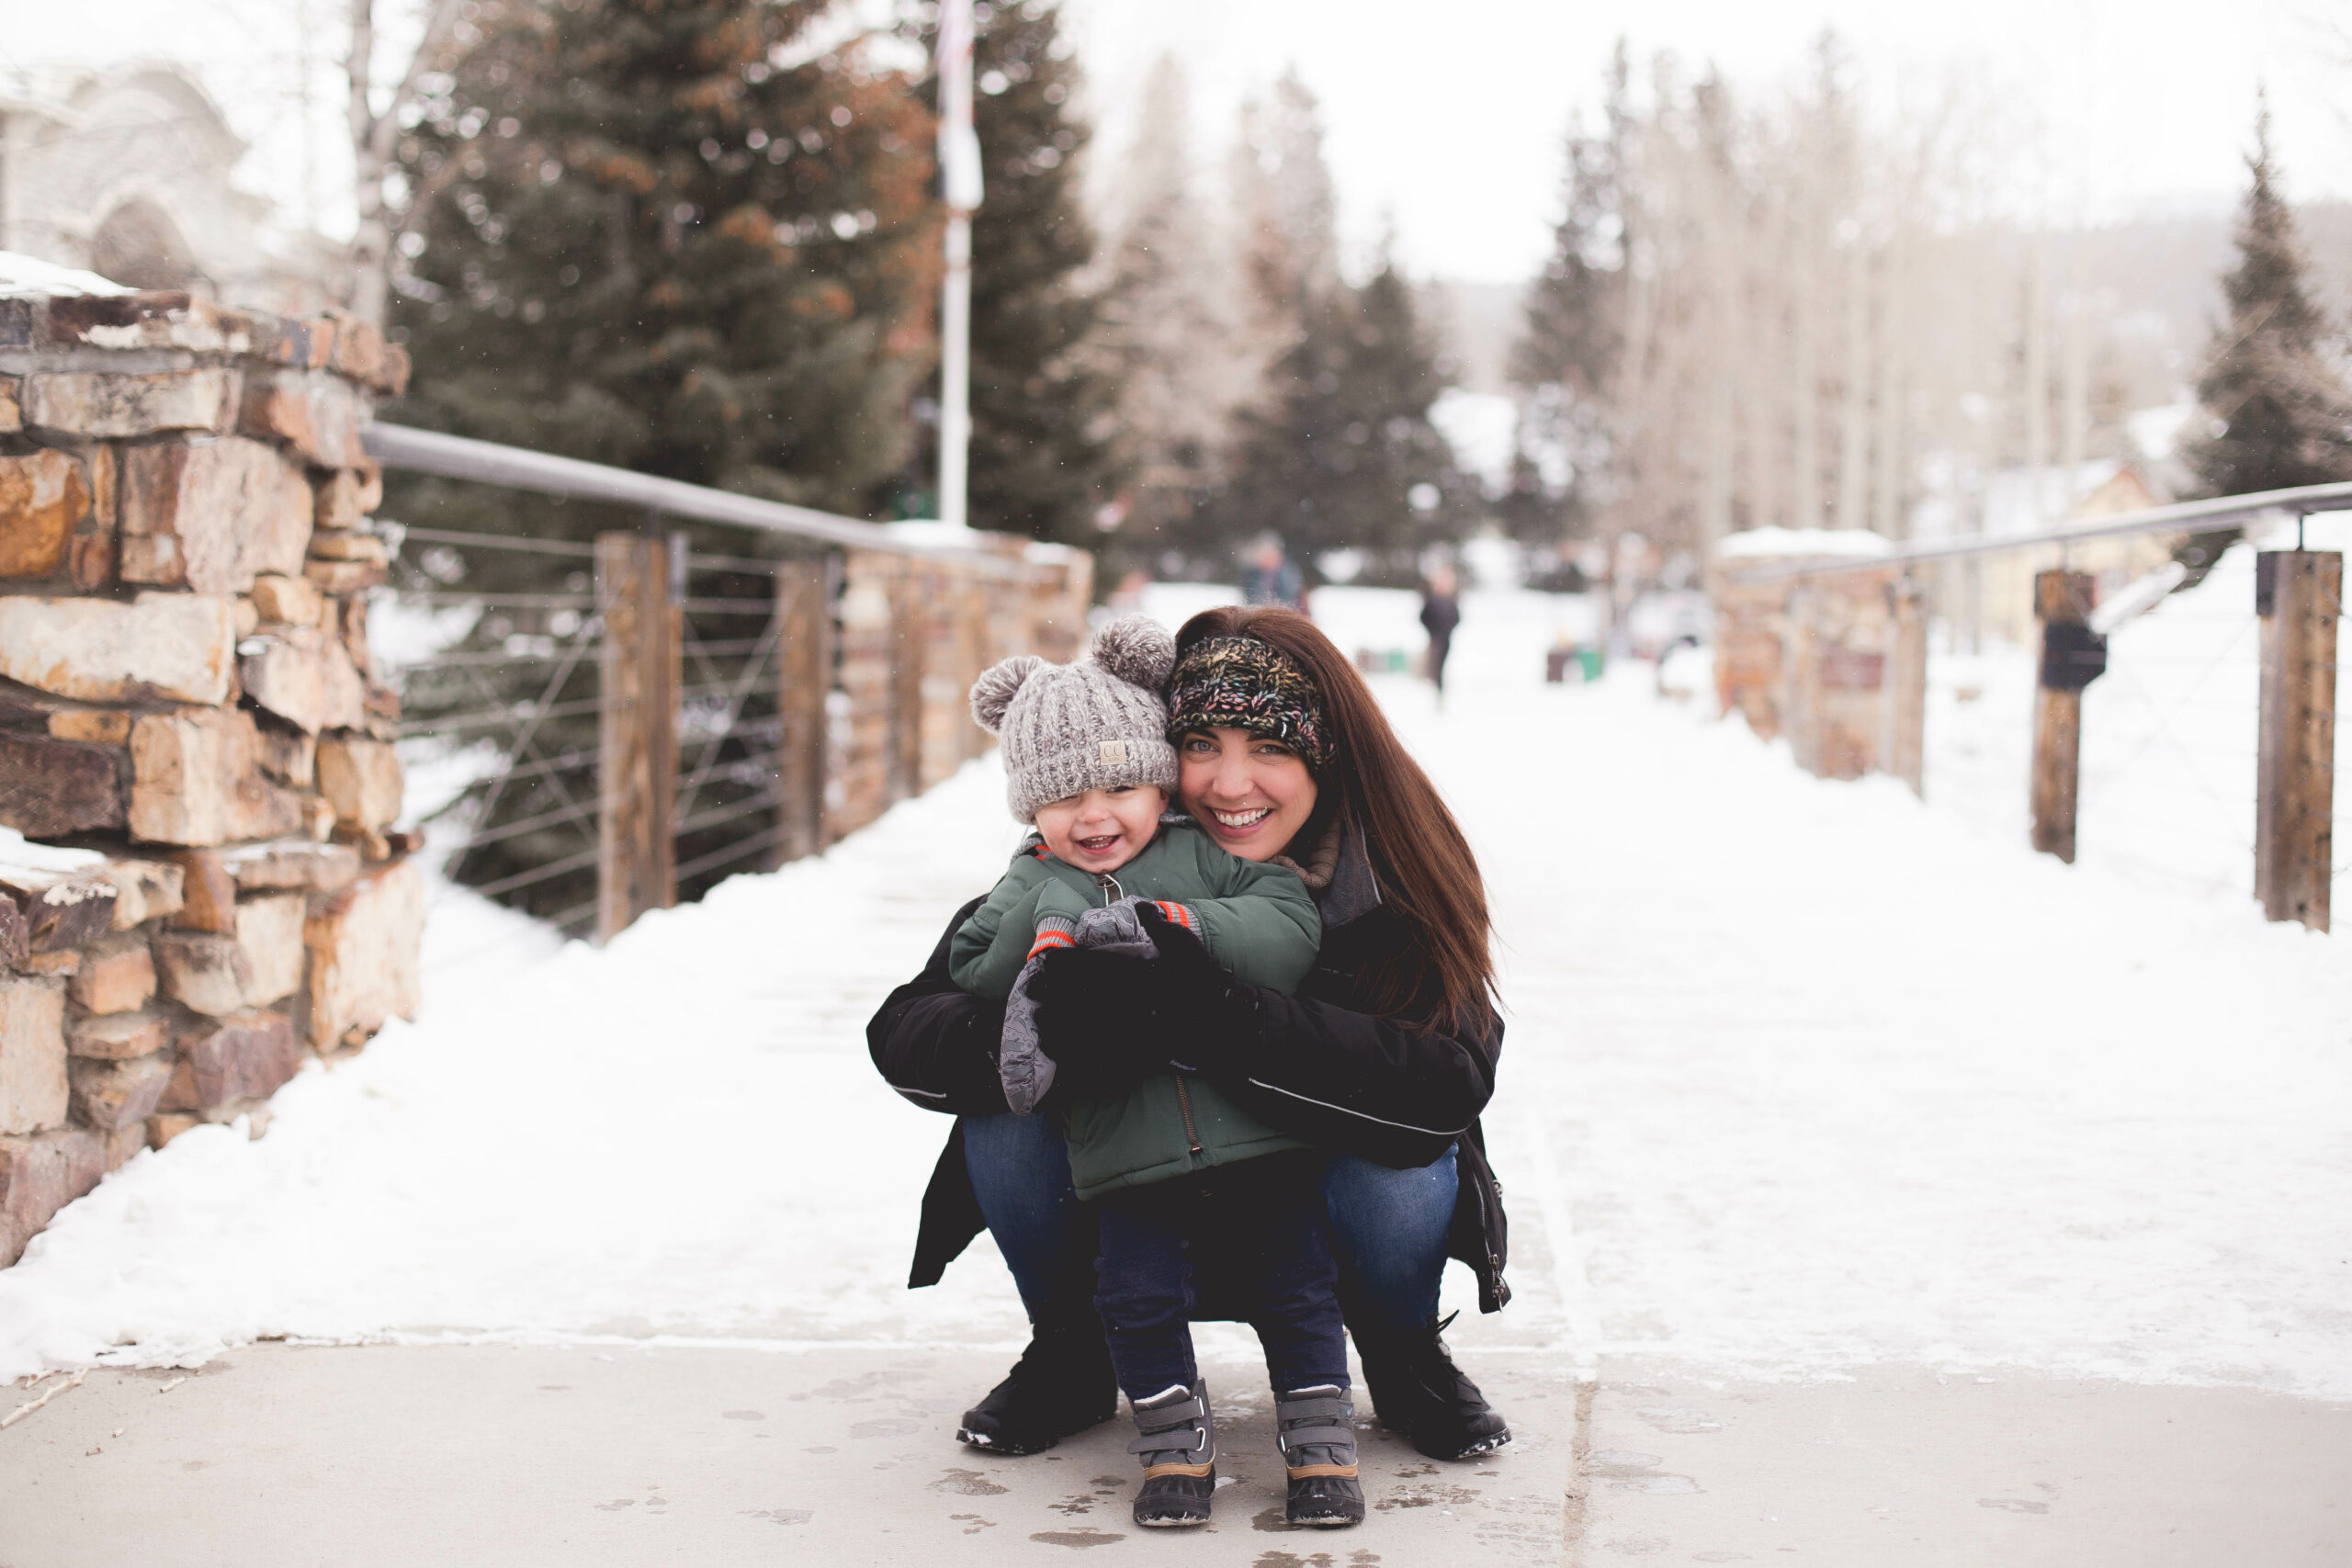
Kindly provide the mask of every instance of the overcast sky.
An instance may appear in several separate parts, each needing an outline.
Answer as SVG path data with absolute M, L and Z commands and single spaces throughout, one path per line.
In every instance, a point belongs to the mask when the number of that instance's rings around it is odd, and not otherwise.
M 1798 77 L 1813 41 L 1826 26 L 1846 38 L 1879 115 L 1962 75 L 2007 123 L 1985 127 L 2007 149 L 2014 206 L 2064 222 L 2176 206 L 2227 206 L 2242 189 L 2257 81 L 2267 81 L 2291 197 L 2352 194 L 2352 0 L 1968 0 L 1962 4 L 1891 4 L 1882 0 L 1066 0 L 1094 86 L 1105 149 L 1115 155 L 1136 133 L 1125 113 L 1153 60 L 1172 51 L 1190 67 L 1203 131 L 1223 142 L 1240 98 L 1294 63 L 1322 101 L 1345 231 L 1361 253 L 1390 214 L 1407 265 L 1425 275 L 1498 282 L 1524 278 L 1542 262 L 1557 198 L 1561 144 L 1572 108 L 1596 107 L 1604 63 L 1621 34 L 1639 55 L 1671 49 L 1695 72 L 1712 62 L 1749 96 L 1779 90 Z
M 1294 63 L 1323 102 L 1345 233 L 1360 254 L 1391 218 L 1404 262 L 1421 275 L 1499 282 L 1525 278 L 1544 256 L 1558 189 L 1560 145 L 1572 108 L 1595 105 L 1603 62 L 1621 32 L 1640 53 L 1668 47 L 1697 69 L 1711 62 L 1747 93 L 1775 92 L 1795 77 L 1812 39 L 1827 25 L 1848 38 L 1878 108 L 1935 91 L 1957 72 L 2000 110 L 1984 132 L 2005 146 L 2014 204 L 2062 222 L 2173 206 L 2225 207 L 2239 193 L 2257 79 L 2269 83 L 2290 196 L 2352 195 L 2352 0 L 1975 0 L 1942 6 L 1859 0 L 1066 0 L 1070 24 L 1091 73 L 1105 152 L 1115 155 L 1136 132 L 1125 112 L 1150 62 L 1171 50 L 1192 67 L 1206 156 L 1223 145 L 1240 98 Z M 242 176 L 300 219 L 308 208 L 331 230 L 340 223 L 334 184 L 348 160 L 333 142 L 344 0 L 96 0 L 86 7 L 0 0 L 0 67 L 161 56 L 197 67 L 254 148 Z M 314 142 L 303 138 L 300 61 L 308 53 Z

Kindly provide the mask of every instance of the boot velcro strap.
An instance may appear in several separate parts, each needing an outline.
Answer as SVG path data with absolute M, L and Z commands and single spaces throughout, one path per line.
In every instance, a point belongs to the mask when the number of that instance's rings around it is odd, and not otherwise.
M 1285 1423 L 1325 1418 L 1342 1421 L 1353 1414 L 1351 1402 L 1343 1395 L 1322 1395 L 1294 1400 L 1277 1399 L 1275 1413 L 1278 1422 Z
M 1338 1477 L 1353 1479 L 1358 1476 L 1358 1466 L 1353 1463 L 1343 1464 L 1317 1464 L 1287 1468 L 1288 1479 L 1296 1480 L 1321 1477 Z
M 1146 1434 L 1160 1433 L 1193 1426 L 1205 1418 L 1206 1413 L 1201 1396 L 1195 1395 L 1167 1406 L 1134 1409 L 1133 1415 L 1137 1429 Z
M 1159 1434 L 1146 1434 L 1136 1438 L 1128 1445 L 1127 1451 L 1132 1454 L 1142 1454 L 1170 1452 L 1202 1452 L 1209 1447 L 1209 1435 L 1205 1427 L 1193 1427 L 1191 1433 L 1192 1440 L 1188 1442 L 1171 1442 L 1166 1436 Z

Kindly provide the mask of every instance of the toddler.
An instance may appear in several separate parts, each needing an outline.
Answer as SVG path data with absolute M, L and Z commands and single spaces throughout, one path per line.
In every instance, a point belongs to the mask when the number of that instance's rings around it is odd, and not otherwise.
M 1058 1101 L 1077 1198 L 1100 1206 L 1097 1300 L 1119 1384 L 1131 1402 L 1145 1478 L 1133 1509 L 1139 1526 L 1181 1527 L 1206 1524 L 1216 1486 L 1214 1423 L 1189 1337 L 1193 1249 L 1205 1240 L 1236 1261 L 1269 1366 L 1289 1484 L 1287 1516 L 1293 1525 L 1345 1526 L 1363 1520 L 1344 1343 L 1317 1154 L 1303 1142 L 1263 1124 L 1199 1076 L 1169 1071 L 1113 1098 Z M 1192 931 L 1237 978 L 1289 993 L 1308 973 L 1321 938 L 1314 898 L 1293 871 L 1234 858 L 1166 805 L 1178 775 L 1161 691 L 1174 661 L 1173 638 L 1148 617 L 1130 616 L 1102 626 L 1084 661 L 1058 667 L 1027 655 L 991 667 L 972 689 L 974 716 L 1000 739 L 1013 815 L 1036 828 L 994 890 L 951 940 L 950 974 L 959 987 L 1008 1003 L 999 1071 L 1012 1109 L 1035 1113 L 1052 1088 L 1056 1065 L 1038 1047 L 1026 983 L 1055 946 L 1101 946 L 1148 957 L 1157 952 L 1140 910 Z

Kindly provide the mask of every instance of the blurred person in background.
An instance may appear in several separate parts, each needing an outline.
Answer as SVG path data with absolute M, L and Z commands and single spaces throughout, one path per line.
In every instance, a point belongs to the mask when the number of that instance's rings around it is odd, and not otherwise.
M 1279 604 L 1304 611 L 1306 607 L 1302 573 L 1287 558 L 1281 537 L 1270 532 L 1262 534 L 1251 544 L 1240 579 L 1244 603 L 1250 605 Z
M 1457 573 L 1450 564 L 1440 562 L 1427 573 L 1419 619 L 1429 637 L 1426 672 L 1442 700 L 1444 687 L 1444 669 L 1450 651 L 1450 640 L 1460 621 Z

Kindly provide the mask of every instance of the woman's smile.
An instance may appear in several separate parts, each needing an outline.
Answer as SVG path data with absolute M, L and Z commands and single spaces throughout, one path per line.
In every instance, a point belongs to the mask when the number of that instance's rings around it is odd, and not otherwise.
M 1314 776 L 1298 756 L 1280 742 L 1234 727 L 1189 731 L 1178 743 L 1181 802 L 1216 843 L 1239 858 L 1261 862 L 1285 852 L 1312 812 L 1318 794 Z

